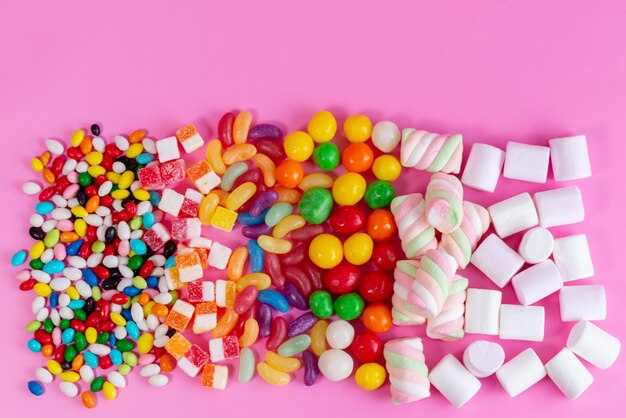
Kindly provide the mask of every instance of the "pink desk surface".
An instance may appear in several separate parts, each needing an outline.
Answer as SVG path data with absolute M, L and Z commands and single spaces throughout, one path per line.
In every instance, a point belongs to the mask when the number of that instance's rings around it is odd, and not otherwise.
M 288 387 L 274 388 L 257 379 L 245 387 L 233 381 L 226 392 L 208 391 L 178 372 L 166 388 L 154 389 L 134 373 L 115 403 L 100 398 L 97 409 L 86 413 L 78 399 L 66 399 L 53 384 L 40 399 L 27 393 L 26 382 L 43 359 L 27 351 L 24 325 L 31 320 L 30 295 L 19 293 L 9 255 L 31 243 L 26 233 L 33 202 L 19 192 L 21 183 L 32 178 L 28 160 L 42 150 L 44 137 L 68 138 L 72 130 L 99 121 L 106 137 L 146 127 L 154 138 L 169 135 L 183 123 L 194 122 L 206 137 L 214 135 L 218 118 L 225 110 L 251 108 L 257 121 L 278 121 L 285 130 L 301 129 L 316 110 L 327 107 L 342 121 L 349 113 L 367 113 L 373 120 L 392 119 L 402 127 L 414 126 L 437 132 L 462 132 L 468 145 L 480 141 L 504 147 L 508 140 L 547 145 L 548 138 L 583 133 L 588 137 L 594 177 L 579 182 L 587 210 L 585 223 L 554 229 L 556 236 L 585 232 L 588 236 L 597 276 L 584 282 L 606 285 L 609 318 L 599 325 L 624 339 L 626 283 L 623 278 L 625 193 L 623 183 L 626 118 L 626 5 L 620 1 L 513 1 L 447 2 L 420 1 L 374 2 L 316 0 L 306 5 L 295 1 L 267 2 L 149 2 L 4 2 L 0 9 L 0 169 L 3 175 L 0 256 L 3 278 L 0 293 L 0 316 L 2 323 L 0 402 L 3 416 L 152 416 L 315 416 L 428 416 L 432 414 L 473 417 L 495 416 L 520 417 L 530 416 L 605 417 L 624 416 L 621 398 L 626 388 L 626 355 L 605 372 L 588 365 L 597 382 L 577 401 L 568 401 L 547 378 L 517 398 L 511 400 L 493 377 L 484 380 L 480 393 L 458 412 L 435 389 L 430 399 L 403 406 L 390 406 L 387 386 L 371 394 L 363 391 L 350 379 L 337 384 L 322 380 L 308 389 L 299 374 Z M 560 323 L 557 294 L 541 303 L 547 308 L 546 340 L 542 343 L 503 342 L 509 359 L 528 345 L 536 349 L 544 363 L 563 346 L 572 323 Z M 520 192 L 552 188 L 556 184 L 535 185 L 501 179 L 496 194 L 467 191 L 468 199 L 487 205 Z M 432 367 L 447 351 L 459 355 L 473 336 L 456 344 L 426 341 L 427 364 Z M 473 287 L 495 287 L 471 268 L 466 271 Z M 400 182 L 399 191 L 419 190 L 426 183 L 426 175 L 410 171 L 420 188 Z M 423 334 L 423 330 L 404 329 L 383 336 Z M 504 292 L 504 303 L 516 301 L 510 287 Z M 506 241 L 515 246 L 520 237 Z

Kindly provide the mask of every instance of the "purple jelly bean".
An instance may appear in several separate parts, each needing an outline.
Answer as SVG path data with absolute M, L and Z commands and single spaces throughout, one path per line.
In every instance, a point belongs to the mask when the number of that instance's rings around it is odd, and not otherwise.
M 256 318 L 258 322 L 259 326 L 259 337 L 268 337 L 271 331 L 272 315 L 271 308 L 265 304 L 260 304 L 257 310 L 256 314 Z
M 253 143 L 257 149 L 257 152 L 265 155 L 271 159 L 276 165 L 280 164 L 286 157 L 283 146 L 276 141 L 269 139 L 256 139 Z
M 248 134 L 248 139 L 259 139 L 263 138 L 268 139 L 281 139 L 283 135 L 281 129 L 274 125 L 270 124 L 261 124 L 253 126 L 249 131 Z
M 272 231 L 273 227 L 264 223 L 259 225 L 251 226 L 246 226 L 242 228 L 241 233 L 247 238 L 251 239 L 255 239 L 262 235 L 267 235 Z
M 302 360 L 304 364 L 304 382 L 306 386 L 310 386 L 314 384 L 317 379 L 319 375 L 319 370 L 316 356 L 313 352 L 307 349 L 302 354 Z
M 309 308 L 308 302 L 300 293 L 292 282 L 286 282 L 284 286 L 284 295 L 288 302 L 290 306 L 294 307 L 300 310 L 305 310 Z
M 277 201 L 279 196 L 277 192 L 273 190 L 269 190 L 260 194 L 254 201 L 251 206 L 249 211 L 251 215 L 255 217 L 261 213 L 264 210 L 269 207 Z
M 318 319 L 312 312 L 307 312 L 290 322 L 288 328 L 288 332 L 287 336 L 292 337 L 303 334 L 310 330 L 314 326 Z

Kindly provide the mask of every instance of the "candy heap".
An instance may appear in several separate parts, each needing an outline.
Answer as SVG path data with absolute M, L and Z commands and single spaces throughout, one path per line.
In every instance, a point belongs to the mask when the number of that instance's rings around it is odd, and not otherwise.
M 393 402 L 412 402 L 430 395 L 430 383 L 458 407 L 468 401 L 481 387 L 477 378 L 495 373 L 512 397 L 540 379 L 545 366 L 528 354 L 501 367 L 504 356 L 490 344 L 474 345 L 464 358 L 465 366 L 450 354 L 428 372 L 421 338 L 414 337 L 383 342 L 380 336 L 395 325 L 425 325 L 426 337 L 452 342 L 471 332 L 536 341 L 543 339 L 543 308 L 530 305 L 562 287 L 563 282 L 594 275 L 585 235 L 554 239 L 546 228 L 583 220 L 582 200 L 576 187 L 516 196 L 487 208 L 463 200 L 463 185 L 493 191 L 505 158 L 490 147 L 475 143 L 461 181 L 452 174 L 460 173 L 463 145 L 461 135 L 440 135 L 412 129 L 401 130 L 390 120 L 374 124 L 363 114 L 346 118 L 342 131 L 349 144 L 340 152 L 336 119 L 328 110 L 315 113 L 305 129 L 284 135 L 276 125 L 253 123 L 250 111 L 224 114 L 217 124 L 217 138 L 206 142 L 194 125 L 183 126 L 174 135 L 154 141 L 142 129 L 106 143 L 97 124 L 73 134 L 68 148 L 55 139 L 46 140 L 47 151 L 32 160 L 32 168 L 42 175 L 46 188 L 33 181 L 24 184 L 23 191 L 39 197 L 28 233 L 36 241 L 29 251 L 18 251 L 11 260 L 15 267 L 30 262 L 18 275 L 21 291 L 35 291 L 29 350 L 41 353 L 47 361 L 27 387 L 37 396 L 58 376 L 60 390 L 72 398 L 80 393 L 84 406 L 94 408 L 98 391 L 114 400 L 133 367 L 154 386 L 165 386 L 175 366 L 207 388 L 226 389 L 233 363 L 238 363 L 238 381 L 247 384 L 256 374 L 273 385 L 288 384 L 296 370 L 304 368 L 304 384 L 314 385 L 320 374 L 334 382 L 354 376 L 359 386 L 370 391 L 381 387 L 389 373 Z M 604 288 L 600 286 L 569 286 L 560 291 L 563 320 L 582 320 L 572 333 L 566 349 L 546 365 L 547 373 L 569 397 L 578 396 L 589 384 L 589 374 L 572 353 L 607 368 L 619 353 L 619 341 L 586 320 L 604 319 Z M 553 163 L 556 178 L 571 179 L 589 175 L 584 137 L 554 140 Z M 471 262 L 501 288 L 511 281 L 521 305 L 502 305 L 499 291 L 468 288 L 468 280 L 456 274 Z M 546 179 L 524 167 L 538 152 L 519 143 L 506 152 L 505 178 Z M 405 166 L 433 173 L 425 192 L 397 196 L 393 184 Z M 500 239 L 540 224 L 544 229 L 528 231 L 518 254 Z M 226 234 L 245 237 L 246 242 L 230 248 Z M 496 232 L 480 242 L 492 222 Z M 265 348 L 262 359 L 256 357 L 263 339 Z M 518 273 L 525 261 L 535 265 Z

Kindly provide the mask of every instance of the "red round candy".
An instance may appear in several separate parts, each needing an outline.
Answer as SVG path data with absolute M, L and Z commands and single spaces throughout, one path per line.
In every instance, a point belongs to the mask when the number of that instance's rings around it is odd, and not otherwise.
M 393 279 L 385 273 L 378 271 L 370 271 L 364 275 L 359 284 L 358 289 L 359 294 L 367 301 L 372 302 L 378 302 L 383 301 L 390 297 L 393 293 Z
M 365 223 L 366 217 L 364 212 L 359 208 L 355 206 L 341 206 L 332 214 L 329 220 L 331 227 L 336 231 L 348 235 L 358 231 L 362 229 Z
M 351 346 L 351 351 L 360 363 L 368 363 L 377 361 L 383 353 L 383 342 L 379 336 L 372 332 L 366 332 L 359 334 L 355 337 Z
M 358 267 L 343 260 L 342 262 L 327 272 L 324 278 L 324 285 L 329 292 L 337 294 L 343 294 L 351 292 L 358 286 L 361 275 L 361 273 Z
M 390 242 L 385 242 L 375 245 L 374 247 L 371 259 L 375 266 L 382 271 L 389 272 L 393 271 L 395 267 L 398 260 L 401 259 L 402 255 L 401 251 L 395 245 Z

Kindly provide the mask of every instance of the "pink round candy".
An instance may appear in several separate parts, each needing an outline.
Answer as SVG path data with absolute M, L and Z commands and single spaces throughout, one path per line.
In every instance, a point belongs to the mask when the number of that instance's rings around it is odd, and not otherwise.
M 144 354 L 140 356 L 138 360 L 138 364 L 142 366 L 146 365 L 151 364 L 156 360 L 156 358 L 154 354 Z
M 60 260 L 61 261 L 65 260 L 66 256 L 66 249 L 65 245 L 61 243 L 57 243 L 54 247 L 54 256 L 56 260 Z

